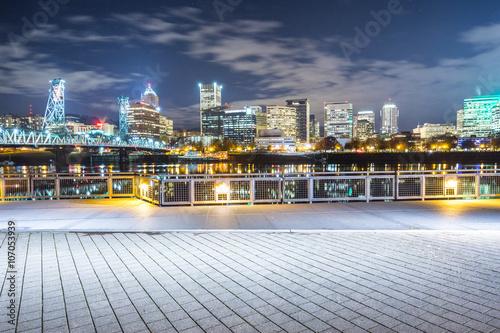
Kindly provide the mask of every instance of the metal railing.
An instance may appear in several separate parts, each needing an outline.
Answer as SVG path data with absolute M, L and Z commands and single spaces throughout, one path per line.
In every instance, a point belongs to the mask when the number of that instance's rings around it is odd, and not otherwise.
M 80 199 L 93 198 L 104 198 L 135 197 L 135 188 L 134 179 L 137 177 L 132 173 L 128 173 L 112 174 L 105 173 L 101 174 L 42 174 L 32 175 L 24 174 L 0 175 L 0 200 L 48 199 L 82 198 Z
M 214 204 L 241 204 L 319 202 L 334 202 L 392 200 L 411 200 L 471 198 L 475 199 L 500 197 L 500 171 L 482 170 L 407 171 L 391 172 L 360 172 L 269 174 L 233 174 L 171 175 L 165 176 L 127 173 L 73 174 L 48 174 L 30 175 L 26 174 L 0 175 L 0 200 L 5 201 L 9 200 L 85 198 L 106 198 L 135 197 L 160 206 Z

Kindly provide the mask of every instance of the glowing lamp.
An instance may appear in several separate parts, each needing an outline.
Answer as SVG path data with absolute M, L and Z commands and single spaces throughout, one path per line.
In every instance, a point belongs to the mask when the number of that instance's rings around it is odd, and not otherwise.
M 457 188 L 457 179 L 453 177 L 448 177 L 445 182 L 445 186 L 446 188 L 455 189 Z
M 228 194 L 230 192 L 230 188 L 225 182 L 221 182 L 216 185 L 216 192 L 219 194 Z

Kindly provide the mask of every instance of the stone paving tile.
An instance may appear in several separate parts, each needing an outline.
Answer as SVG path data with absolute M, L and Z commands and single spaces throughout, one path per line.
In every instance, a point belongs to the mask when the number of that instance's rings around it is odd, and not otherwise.
M 223 232 L 217 233 L 50 233 L 19 233 L 17 245 L 19 303 L 17 328 L 18 332 L 68 332 L 297 332 L 489 332 L 500 331 L 500 232 L 374 232 L 302 233 Z M 5 234 L 0 234 L 0 267 L 6 272 Z M 0 306 L 4 309 L 8 302 L 4 285 L 0 295 Z M 0 332 L 13 332 L 4 319 L 0 324 Z

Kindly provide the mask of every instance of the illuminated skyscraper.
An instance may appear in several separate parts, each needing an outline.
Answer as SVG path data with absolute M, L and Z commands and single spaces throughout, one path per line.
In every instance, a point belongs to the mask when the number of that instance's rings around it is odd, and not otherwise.
M 353 104 L 346 102 L 342 102 L 338 103 L 324 103 L 325 137 L 334 137 L 338 139 L 351 139 L 353 135 Z
M 210 84 L 203 84 L 199 83 L 200 93 L 200 110 L 204 110 L 220 106 L 222 105 L 221 94 L 222 86 L 216 83 Z
M 133 138 L 137 137 L 143 139 L 158 139 L 161 134 L 162 125 L 159 120 L 161 116 L 154 106 L 143 102 L 137 102 L 139 103 L 130 104 L 127 115 L 127 123 L 129 127 L 129 135 Z
M 256 135 L 256 119 L 255 110 L 251 107 L 247 107 L 239 110 L 228 110 L 224 111 L 223 124 L 223 137 L 233 140 L 234 142 L 241 143 L 249 144 L 253 143 Z
M 496 138 L 500 138 L 500 102 L 493 108 L 492 113 L 492 124 L 493 126 L 492 131 L 492 135 Z
M 204 128 L 207 124 L 204 125 L 204 119 L 203 110 L 207 110 L 216 108 L 222 105 L 221 93 L 222 87 L 215 82 L 212 84 L 199 84 L 200 94 L 200 131 L 202 135 L 215 135 L 204 132 Z M 222 135 L 222 119 L 220 115 L 218 116 L 220 123 L 217 137 Z M 205 120 L 208 116 L 208 114 L 205 114 Z
M 213 136 L 218 138 L 222 138 L 223 134 L 223 125 L 224 111 L 229 109 L 232 107 L 228 105 L 224 105 L 202 110 L 200 111 L 201 125 L 201 134 L 207 136 Z
M 311 114 L 309 118 L 310 118 L 309 122 L 309 126 L 310 130 L 309 131 L 310 141 L 316 141 L 320 136 L 320 126 L 319 121 L 317 121 L 314 114 Z
M 375 115 L 373 111 L 359 111 L 357 115 L 354 117 L 353 136 L 361 140 L 364 140 L 373 136 L 375 127 Z
M 141 101 L 145 103 L 149 104 L 153 106 L 159 111 L 160 111 L 159 98 L 155 92 L 153 90 L 150 83 L 149 83 L 147 87 L 145 92 L 141 95 Z
M 493 128 L 495 128 L 499 125 L 493 123 L 499 120 L 497 116 L 493 117 L 493 111 L 498 105 L 500 101 L 500 95 L 494 95 L 492 96 L 477 96 L 473 98 L 464 100 L 463 126 L 461 134 L 461 137 L 470 137 L 474 136 L 479 137 L 487 137 L 492 134 Z
M 302 142 L 308 143 L 310 134 L 309 131 L 310 124 L 309 123 L 310 109 L 310 105 L 308 99 L 304 98 L 305 99 L 294 99 L 286 101 L 288 107 L 293 107 L 296 109 L 297 121 L 297 141 Z
M 267 129 L 281 129 L 281 137 L 293 137 L 296 141 L 297 135 L 297 129 L 296 120 L 297 122 L 296 110 L 294 107 L 278 106 L 266 106 L 266 123 Z
M 399 130 L 398 122 L 399 118 L 399 111 L 395 104 L 390 102 L 385 104 L 380 112 L 381 120 L 381 127 L 380 134 L 397 134 Z
M 456 128 L 458 137 L 459 135 L 460 137 L 462 132 L 464 121 L 464 109 L 462 109 L 457 111 L 457 126 Z

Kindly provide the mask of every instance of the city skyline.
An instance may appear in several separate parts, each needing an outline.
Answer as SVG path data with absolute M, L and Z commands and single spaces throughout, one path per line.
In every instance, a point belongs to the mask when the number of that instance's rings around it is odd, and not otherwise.
M 193 0 L 188 7 L 181 1 L 172 1 L 167 8 L 157 0 L 145 5 L 128 2 L 121 8 L 107 4 L 100 4 L 99 8 L 78 2 L 54 1 L 58 6 L 47 11 L 36 3 L 7 4 L 2 16 L 0 55 L 4 65 L 0 70 L 4 79 L 0 86 L 0 96 L 6 113 L 25 114 L 31 104 L 35 113 L 44 113 L 46 81 L 59 76 L 66 79 L 68 112 L 86 115 L 102 115 L 111 119 L 117 119 L 116 97 L 121 95 L 130 96 L 131 102 L 139 100 L 142 88 L 149 80 L 157 94 L 163 96 L 162 111 L 180 127 L 195 128 L 199 121 L 197 82 L 219 82 L 225 86 L 223 102 L 240 107 L 247 105 L 278 105 L 289 99 L 308 97 L 311 104 L 311 113 L 321 120 L 323 101 L 348 100 L 354 104 L 354 112 L 366 109 L 379 109 L 383 101 L 392 98 L 401 110 L 400 130 L 409 130 L 419 122 L 442 123 L 455 121 L 455 112 L 460 109 L 464 98 L 498 93 L 499 70 L 494 66 L 500 52 L 499 42 L 493 37 L 500 31 L 500 19 L 471 1 L 457 3 L 449 1 L 434 3 L 399 1 L 375 1 L 368 3 L 357 1 L 318 1 L 306 5 L 293 0 L 284 7 L 277 3 L 260 1 L 242 2 L 223 13 L 217 11 L 211 2 Z

